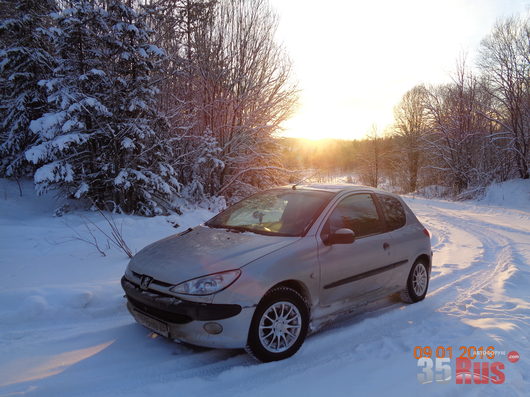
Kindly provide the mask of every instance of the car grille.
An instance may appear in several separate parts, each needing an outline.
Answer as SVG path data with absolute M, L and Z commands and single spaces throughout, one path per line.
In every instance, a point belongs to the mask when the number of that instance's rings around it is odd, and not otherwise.
M 153 279 L 151 282 L 151 284 L 155 284 L 164 287 L 170 287 L 173 285 L 159 280 Z M 133 275 L 138 279 L 140 279 L 144 276 L 143 275 L 133 271 Z
M 185 324 L 190 322 L 193 320 L 188 316 L 181 314 L 175 313 L 152 307 L 133 298 L 129 295 L 126 296 L 128 300 L 134 307 L 136 309 L 147 314 L 155 317 L 161 320 L 171 323 L 181 324 Z

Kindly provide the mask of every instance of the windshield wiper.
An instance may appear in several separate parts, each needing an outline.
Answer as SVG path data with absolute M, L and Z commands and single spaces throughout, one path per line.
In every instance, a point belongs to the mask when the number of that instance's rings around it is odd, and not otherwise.
M 238 233 L 242 233 L 248 231 L 252 231 L 243 227 L 229 226 L 225 226 L 224 228 L 228 231 Z
M 250 230 L 243 227 L 237 226 L 219 225 L 215 225 L 207 224 L 205 225 L 211 228 L 225 229 L 228 231 L 234 232 L 237 233 L 241 233 L 246 231 L 250 231 Z
M 261 235 L 269 236 L 284 237 L 297 237 L 290 234 L 283 233 L 270 231 L 262 230 L 257 230 L 253 229 L 251 230 L 249 229 L 248 231 Z
M 253 229 L 241 226 L 216 225 L 207 224 L 205 225 L 211 228 L 225 229 L 228 231 L 236 233 L 249 232 L 260 235 L 272 236 L 283 237 L 300 237 L 298 236 L 285 233 L 267 231 L 265 230 Z

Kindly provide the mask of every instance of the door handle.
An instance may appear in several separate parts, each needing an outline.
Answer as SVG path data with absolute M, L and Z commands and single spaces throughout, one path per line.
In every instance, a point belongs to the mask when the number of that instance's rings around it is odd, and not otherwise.
M 383 245 L 384 250 L 390 249 L 388 248 L 390 247 L 389 243 L 385 242 Z

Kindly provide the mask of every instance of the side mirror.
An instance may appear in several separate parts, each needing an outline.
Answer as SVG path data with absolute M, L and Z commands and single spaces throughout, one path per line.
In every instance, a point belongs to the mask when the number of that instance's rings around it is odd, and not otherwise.
M 346 228 L 343 228 L 339 229 L 334 233 L 329 236 L 326 242 L 326 244 L 330 245 L 335 244 L 350 244 L 354 242 L 355 240 L 355 233 L 350 229 Z

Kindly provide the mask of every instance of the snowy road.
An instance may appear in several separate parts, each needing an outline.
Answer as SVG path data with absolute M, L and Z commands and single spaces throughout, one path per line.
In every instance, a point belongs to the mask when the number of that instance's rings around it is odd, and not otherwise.
M 299 353 L 284 362 L 257 364 L 242 351 L 201 349 L 173 343 L 151 334 L 133 321 L 125 309 L 119 279 L 127 262 L 118 252 L 110 251 L 106 257 L 99 257 L 91 247 L 78 241 L 66 241 L 72 230 L 64 226 L 81 227 L 80 221 L 72 213 L 63 218 L 52 218 L 49 214 L 29 206 L 29 199 L 15 202 L 1 199 L 0 286 L 0 396 L 92 396 L 199 395 L 204 392 L 219 395 L 315 395 L 417 395 L 425 393 L 437 395 L 528 395 L 530 389 L 530 212 L 526 209 L 509 209 L 484 205 L 409 198 L 409 204 L 433 235 L 434 263 L 429 293 L 425 301 L 409 306 L 394 298 L 374 305 L 361 314 L 348 317 L 309 337 Z M 492 346 L 500 353 L 494 360 L 504 363 L 505 384 L 461 385 L 455 383 L 453 358 L 452 379 L 448 384 L 420 384 L 416 378 L 420 370 L 413 356 L 414 346 L 452 346 L 454 355 L 459 355 L 459 346 Z M 131 231 L 128 237 L 135 249 L 176 230 L 159 219 L 132 218 L 125 221 L 124 228 Z M 203 211 L 180 221 L 182 228 L 204 219 L 209 213 Z M 521 360 L 512 364 L 501 352 L 520 352 Z

